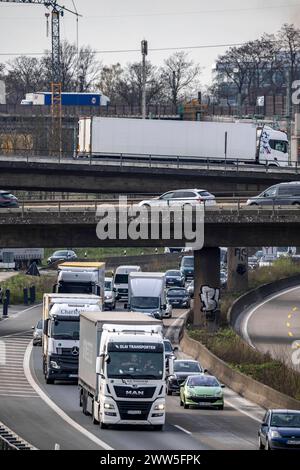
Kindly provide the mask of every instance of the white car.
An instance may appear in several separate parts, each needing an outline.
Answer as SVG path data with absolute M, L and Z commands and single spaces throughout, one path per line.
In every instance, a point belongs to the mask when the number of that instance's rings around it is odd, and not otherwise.
M 262 257 L 259 262 L 259 267 L 267 267 L 272 266 L 275 261 L 276 261 L 276 257 L 275 257 L 272 255 L 266 255 Z
M 142 201 L 137 205 L 141 207 L 142 206 L 149 207 L 156 206 L 167 207 L 173 205 L 182 205 L 189 204 L 193 206 L 197 206 L 199 204 L 203 204 L 206 206 L 211 206 L 216 204 L 215 196 L 210 193 L 204 189 L 181 189 L 167 192 L 158 197 L 151 199 Z
M 113 289 L 113 279 L 111 278 L 107 278 L 106 276 L 105 280 L 104 289 L 104 307 L 110 310 L 111 310 L 115 309 L 116 305 L 116 295 Z

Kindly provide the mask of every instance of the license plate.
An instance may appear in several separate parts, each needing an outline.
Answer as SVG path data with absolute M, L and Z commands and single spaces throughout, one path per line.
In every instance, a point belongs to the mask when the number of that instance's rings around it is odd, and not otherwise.
M 198 402 L 198 405 L 201 406 L 207 406 L 210 404 L 206 402 Z
M 70 373 L 69 378 L 78 378 L 78 375 L 76 374 L 71 374 Z
M 128 410 L 127 413 L 131 415 L 141 415 L 142 411 L 141 413 L 141 410 Z
M 287 444 L 292 445 L 300 445 L 300 440 L 289 440 L 288 439 Z

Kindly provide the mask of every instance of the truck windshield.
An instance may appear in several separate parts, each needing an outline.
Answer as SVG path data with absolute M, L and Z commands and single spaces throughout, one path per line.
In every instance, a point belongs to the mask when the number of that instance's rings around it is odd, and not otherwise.
M 116 274 L 115 277 L 115 281 L 114 279 L 115 284 L 128 284 L 128 274 Z
M 51 337 L 54 339 L 64 339 L 79 340 L 79 327 L 80 325 L 79 320 L 56 320 L 52 322 L 51 329 Z
M 158 380 L 162 379 L 164 366 L 163 359 L 163 352 L 113 352 L 115 351 L 109 353 L 109 360 L 107 364 L 107 374 L 109 378 L 125 378 L 153 379 Z
M 61 282 L 59 285 L 58 289 L 58 293 L 69 293 L 88 294 L 92 294 L 93 292 L 93 284 L 89 283 L 87 284 L 75 283 L 65 282 Z
M 140 309 L 152 309 L 159 308 L 159 298 L 157 297 L 132 297 L 131 300 L 131 308 Z

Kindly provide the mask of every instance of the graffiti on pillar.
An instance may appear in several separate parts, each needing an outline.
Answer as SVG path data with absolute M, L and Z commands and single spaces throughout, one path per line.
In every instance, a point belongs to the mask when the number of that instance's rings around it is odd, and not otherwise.
M 214 312 L 218 309 L 219 305 L 220 293 L 220 289 L 218 288 L 214 288 L 207 285 L 205 285 L 201 287 L 200 292 L 200 297 L 202 305 L 202 311 L 207 312 Z
M 238 262 L 237 261 L 236 273 L 242 276 L 247 273 L 247 265 L 248 253 L 247 248 L 236 248 L 234 252 L 234 256 L 236 257 Z

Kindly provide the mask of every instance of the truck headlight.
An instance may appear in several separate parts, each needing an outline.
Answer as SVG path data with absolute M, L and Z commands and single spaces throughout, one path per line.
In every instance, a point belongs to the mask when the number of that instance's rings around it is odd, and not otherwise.
M 110 403 L 104 403 L 104 408 L 107 409 L 115 409 L 115 408 L 114 404 Z
M 111 299 L 112 298 L 112 294 L 105 294 L 105 299 Z
M 60 365 L 55 361 L 50 361 L 50 367 L 54 369 L 60 369 Z
M 165 410 L 165 405 L 164 403 L 160 403 L 160 404 L 155 405 L 154 409 L 157 410 L 161 411 Z

